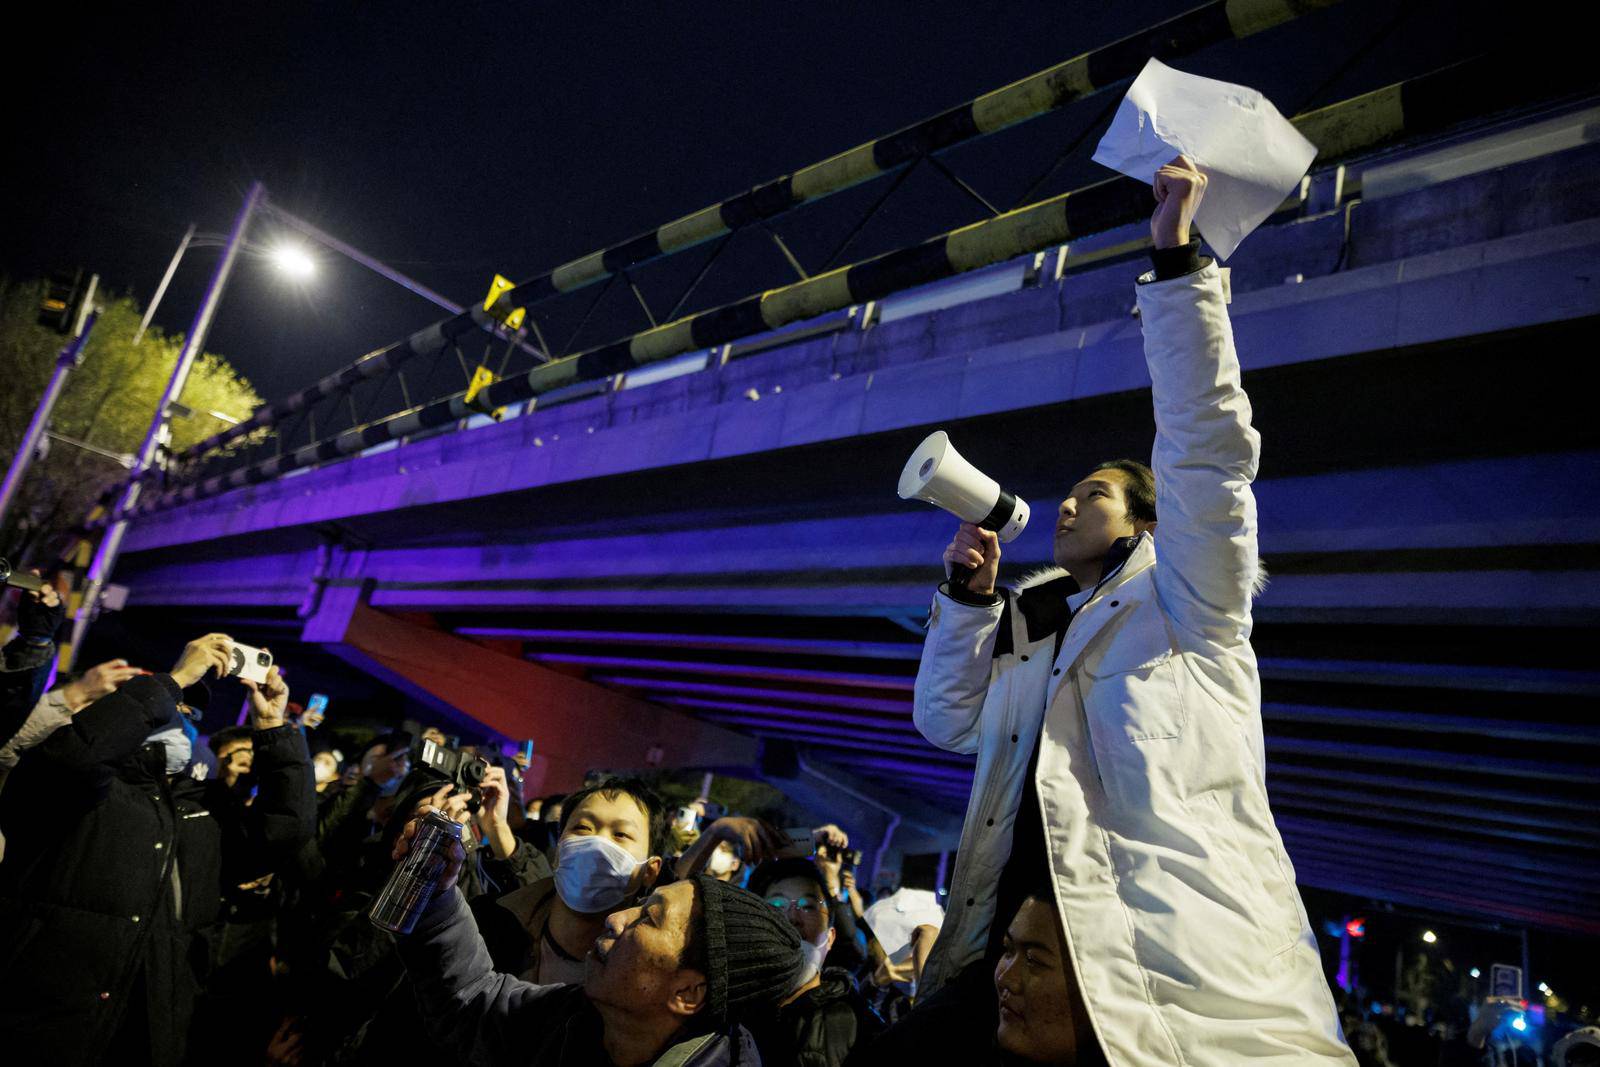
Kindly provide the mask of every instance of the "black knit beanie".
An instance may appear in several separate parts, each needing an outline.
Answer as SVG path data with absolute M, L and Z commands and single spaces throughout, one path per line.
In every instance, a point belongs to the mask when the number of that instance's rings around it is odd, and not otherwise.
M 702 874 L 695 877 L 703 914 L 709 990 L 707 1006 L 708 1016 L 717 1023 L 774 1010 L 783 996 L 793 989 L 802 967 L 799 935 L 784 915 L 754 894 Z

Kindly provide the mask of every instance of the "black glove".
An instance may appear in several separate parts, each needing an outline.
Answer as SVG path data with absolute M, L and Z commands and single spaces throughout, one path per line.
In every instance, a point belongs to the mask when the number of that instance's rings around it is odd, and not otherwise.
M 28 643 L 38 645 L 53 642 L 64 618 L 65 607 L 61 602 L 53 607 L 46 606 L 41 599 L 32 594 L 24 594 L 21 598 L 17 611 L 19 637 Z

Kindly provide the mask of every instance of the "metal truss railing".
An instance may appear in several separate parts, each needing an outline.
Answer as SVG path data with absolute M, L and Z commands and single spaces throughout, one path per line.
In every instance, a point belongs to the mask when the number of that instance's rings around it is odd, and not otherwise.
M 992 214 L 1001 212 L 938 157 L 940 153 L 1092 97 L 1136 74 L 1148 58 L 1176 59 L 1221 42 L 1251 36 L 1315 10 L 1334 6 L 1341 0 L 1213 0 L 1146 30 L 1078 56 L 961 105 L 636 236 L 529 278 L 498 299 L 502 308 L 529 305 L 620 277 L 631 287 L 653 326 L 656 320 L 628 272 L 648 262 L 669 257 L 751 226 L 760 227 L 789 211 L 897 171 L 896 184 L 866 213 L 869 218 L 916 163 L 923 161 Z M 325 398 L 346 394 L 360 384 L 391 373 L 418 356 L 434 355 L 468 335 L 474 325 L 492 329 L 497 319 L 483 310 L 463 311 L 366 355 L 284 401 L 263 406 L 252 417 L 193 446 L 177 458 L 182 463 L 223 448 L 260 429 L 303 414 Z M 768 235 L 801 279 L 809 275 L 776 231 L 768 229 Z M 704 268 L 665 318 L 674 318 L 705 274 Z M 859 224 L 823 266 L 831 267 L 860 229 Z M 536 334 L 539 349 L 548 355 L 550 347 Z M 1020 199 L 1025 200 L 1037 190 L 1037 182 Z M 588 312 L 574 332 L 574 339 L 588 319 Z
M 922 243 L 796 281 L 734 303 L 669 321 L 625 338 L 545 362 L 470 394 L 460 388 L 434 400 L 413 404 L 402 377 L 403 410 L 375 421 L 362 418 L 347 387 L 351 428 L 325 437 L 315 435 L 313 400 L 341 394 L 333 379 L 364 380 L 361 362 L 285 404 L 306 423 L 308 443 L 295 449 L 281 446 L 289 431 L 279 431 L 277 453 L 267 460 L 212 455 L 211 463 L 234 461 L 235 469 L 216 474 L 189 460 L 177 479 L 188 483 L 147 495 L 141 511 L 163 508 L 276 477 L 403 438 L 440 431 L 482 413 L 571 390 L 586 381 L 598 392 L 613 376 L 687 353 L 737 341 L 910 287 L 1055 246 L 1141 219 L 1149 210 L 1147 189 L 1140 183 L 1118 178 L 1077 189 L 955 230 Z M 1294 123 L 1318 148 L 1320 166 L 1403 138 L 1424 136 L 1496 110 L 1502 111 L 1576 89 L 1571 73 L 1552 69 L 1543 77 L 1506 82 L 1497 57 L 1480 57 L 1294 117 Z M 452 332 L 437 325 L 402 343 L 415 355 L 432 353 L 435 366 L 452 358 L 467 371 L 459 340 L 474 326 L 466 322 Z M 250 420 L 215 440 L 223 445 L 264 424 Z

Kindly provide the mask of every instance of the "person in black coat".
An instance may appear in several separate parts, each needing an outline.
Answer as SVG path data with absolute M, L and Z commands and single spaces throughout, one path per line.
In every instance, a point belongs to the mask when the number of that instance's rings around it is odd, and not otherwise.
M 751 875 L 750 889 L 785 916 L 800 936 L 803 965 L 796 982 L 782 999 L 774 1016 L 748 1022 L 766 1067 L 841 1067 L 855 1047 L 866 1044 L 885 1029 L 882 1021 L 855 988 L 846 970 L 821 966 L 836 937 L 832 912 L 849 904 L 831 903 L 825 887 L 825 878 L 816 864 L 805 858 L 783 858 L 762 863 Z
M 260 687 L 249 683 L 257 794 L 248 806 L 217 782 L 205 782 L 189 773 L 192 732 L 179 708 L 183 689 L 228 666 L 231 640 L 215 633 L 189 643 L 172 673 L 137 677 L 87 708 L 21 760 L 0 800 L 0 820 L 10 844 L 0 871 L 0 1029 L 8 1062 L 178 1064 L 184 1060 L 194 1003 L 211 966 L 211 941 L 224 891 L 287 861 L 312 832 L 314 813 L 312 773 L 304 739 L 284 718 L 288 692 L 275 667 Z

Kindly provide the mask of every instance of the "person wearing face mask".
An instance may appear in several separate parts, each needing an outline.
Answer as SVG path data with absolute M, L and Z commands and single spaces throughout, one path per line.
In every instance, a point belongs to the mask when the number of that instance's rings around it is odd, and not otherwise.
M 340 779 L 339 766 L 340 758 L 334 751 L 325 749 L 314 753 L 312 758 L 315 788 L 319 796 L 324 794 Z
M 749 888 L 786 918 L 799 935 L 803 964 L 795 983 L 782 999 L 776 1015 L 749 1024 L 766 1067 L 840 1067 L 854 1048 L 871 1040 L 885 1028 L 884 1024 L 853 985 L 849 972 L 838 968 L 825 968 L 823 962 L 838 936 L 823 874 L 813 862 L 804 858 L 784 858 L 763 863 L 752 872 Z
M 661 873 L 667 832 L 664 805 L 651 788 L 637 778 L 614 778 L 566 796 L 556 845 L 554 874 L 497 898 L 483 896 L 470 903 L 496 969 L 540 984 L 569 984 L 583 981 L 585 955 L 613 912 L 635 906 L 655 885 Z
M 82 711 L 21 759 L 0 799 L 0 819 L 12 847 L 0 870 L 0 944 L 7 946 L 8 962 L 0 971 L 0 1024 L 10 1062 L 172 1064 L 183 1062 L 197 994 L 207 975 L 223 891 L 264 873 L 260 865 L 287 858 L 311 832 L 314 814 L 309 757 L 300 733 L 283 722 L 288 690 L 275 668 L 261 686 L 248 683 L 257 792 L 249 808 L 228 803 L 224 786 L 190 775 L 193 730 L 179 709 L 184 690 L 229 666 L 232 640 L 213 633 L 189 643 L 170 672 L 133 678 Z

